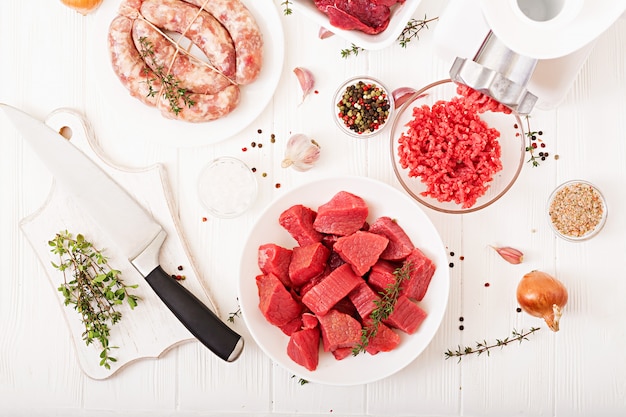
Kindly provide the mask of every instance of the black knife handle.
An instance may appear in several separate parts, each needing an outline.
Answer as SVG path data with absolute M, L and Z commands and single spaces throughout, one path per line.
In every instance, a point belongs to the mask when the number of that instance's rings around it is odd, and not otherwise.
M 163 270 L 161 266 L 157 266 L 145 279 L 155 292 L 172 312 L 191 333 L 203 344 L 219 357 L 228 362 L 236 360 L 243 348 L 243 341 L 242 337 L 225 324 L 220 318 L 181 284 Z

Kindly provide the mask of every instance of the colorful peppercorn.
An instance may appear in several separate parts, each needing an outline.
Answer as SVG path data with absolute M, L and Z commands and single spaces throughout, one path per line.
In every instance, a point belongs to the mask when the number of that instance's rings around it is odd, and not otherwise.
M 343 122 L 346 127 L 358 134 L 365 134 L 373 132 L 379 129 L 386 121 L 389 115 L 390 107 L 389 100 L 384 90 L 375 84 L 358 81 L 357 83 L 347 87 L 337 105 L 338 111 L 337 115 Z

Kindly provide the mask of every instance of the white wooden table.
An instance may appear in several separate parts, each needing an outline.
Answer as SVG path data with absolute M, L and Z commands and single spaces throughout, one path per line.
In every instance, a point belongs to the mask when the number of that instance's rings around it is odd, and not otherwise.
M 168 350 L 160 359 L 135 362 L 107 380 L 97 381 L 85 376 L 78 365 L 72 343 L 54 292 L 45 280 L 43 268 L 19 228 L 19 221 L 41 207 L 52 181 L 49 173 L 4 117 L 0 117 L 0 267 L 0 415 L 128 416 L 205 415 L 330 415 L 334 416 L 447 415 L 617 416 L 626 413 L 626 379 L 624 305 L 626 290 L 623 262 L 626 251 L 626 200 L 624 188 L 626 181 L 626 19 L 622 18 L 601 37 L 564 101 L 556 110 L 534 110 L 531 120 L 533 129 L 541 130 L 551 156 L 536 169 L 526 164 L 516 184 L 504 198 L 481 212 L 461 216 L 445 215 L 425 209 L 451 253 L 451 288 L 448 309 L 435 339 L 418 359 L 396 375 L 368 385 L 340 387 L 298 383 L 298 378 L 271 362 L 248 335 L 245 322 L 236 319 L 233 327 L 247 338 L 244 354 L 235 364 L 224 363 L 195 341 Z M 329 116 L 331 95 L 344 78 L 363 73 L 380 78 L 392 88 L 424 85 L 447 76 L 450 63 L 433 56 L 432 27 L 404 49 L 397 45 L 344 59 L 339 50 L 351 46 L 337 36 L 320 41 L 317 26 L 297 14 L 284 17 L 279 0 L 268 2 L 267 7 L 278 7 L 285 34 L 285 58 L 280 84 L 269 105 L 254 122 L 229 139 L 213 144 L 179 148 L 174 138 L 154 138 L 124 129 L 124 119 L 106 127 L 108 103 L 98 99 L 99 72 L 91 70 L 92 38 L 100 13 L 83 17 L 54 0 L 16 1 L 0 1 L 0 101 L 17 106 L 42 119 L 56 108 L 69 107 L 84 113 L 93 125 L 106 156 L 116 164 L 140 168 L 160 161 L 170 176 L 183 233 L 205 284 L 211 291 L 223 317 L 237 310 L 236 270 L 245 233 L 270 201 L 300 184 L 327 176 L 348 174 L 372 177 L 400 188 L 391 169 L 386 138 L 358 142 L 340 134 Z M 220 220 L 209 218 L 197 199 L 196 180 L 204 164 L 220 155 L 237 156 L 268 175 L 259 179 L 259 197 L 252 209 L 237 219 Z M 604 231 L 590 241 L 573 244 L 555 238 L 544 218 L 548 194 L 557 184 L 572 178 L 586 179 L 598 185 L 607 198 L 610 212 Z M 549 332 L 542 321 L 516 311 L 515 289 L 522 274 L 537 268 L 556 275 L 571 293 L 558 333 Z M 286 139 L 296 131 L 312 135 L 324 150 L 319 164 L 306 174 L 280 168 Z M 444 351 L 484 340 L 493 341 L 536 325 L 543 328 L 523 343 L 493 351 L 490 356 L 466 357 L 460 362 L 444 359 Z M 316 91 L 304 103 L 292 69 L 298 66 L 310 69 L 317 77 Z M 489 245 L 513 246 L 525 252 L 525 262 L 514 266 L 501 260 Z M 415 16 L 438 16 L 446 2 L 423 0 Z M 261 149 L 249 147 L 252 141 L 269 143 Z M 278 141 L 270 147 L 268 137 L 273 132 Z

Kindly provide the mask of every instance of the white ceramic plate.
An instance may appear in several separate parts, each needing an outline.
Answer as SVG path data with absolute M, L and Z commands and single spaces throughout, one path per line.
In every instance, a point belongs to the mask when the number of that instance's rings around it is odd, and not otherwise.
M 239 300 L 243 318 L 256 342 L 271 359 L 296 375 L 311 382 L 333 385 L 355 385 L 373 382 L 389 376 L 402 369 L 416 359 L 432 340 L 442 320 L 448 300 L 449 286 L 449 270 L 445 248 L 434 226 L 419 206 L 402 192 L 384 183 L 363 177 L 340 177 L 325 179 L 306 184 L 287 193 L 275 200 L 260 216 L 253 227 L 245 244 L 240 265 L 239 284 Z M 295 240 L 278 223 L 279 214 L 294 204 L 302 204 L 316 210 L 318 206 L 328 201 L 338 192 L 343 190 L 361 196 L 369 206 L 368 222 L 384 215 L 397 219 L 417 247 L 433 260 L 437 267 L 426 295 L 419 305 L 429 314 L 418 331 L 412 335 L 401 333 L 401 343 L 395 350 L 374 355 L 364 354 L 348 357 L 340 361 L 335 360 L 332 354 L 321 349 L 318 369 L 310 371 L 292 361 L 287 354 L 288 337 L 278 328 L 268 323 L 258 308 L 259 300 L 255 279 L 260 272 L 257 263 L 257 249 L 261 244 L 270 242 L 290 248 L 296 245 Z
M 409 20 L 410 20 L 422 0 L 408 0 L 403 4 L 397 4 L 391 8 L 391 15 L 389 25 L 382 33 L 375 35 L 366 34 L 362 32 L 354 30 L 345 30 L 335 27 L 330 24 L 327 16 L 317 8 L 312 0 L 292 0 L 294 10 L 306 16 L 319 25 L 329 30 L 335 34 L 360 47 L 370 50 L 375 50 L 382 49 L 392 44 L 399 36 Z
M 156 108 L 145 105 L 131 95 L 118 79 L 111 66 L 107 39 L 109 25 L 116 15 L 121 1 L 104 1 L 96 13 L 96 24 L 91 55 L 88 61 L 99 75 L 99 82 L 96 86 L 98 104 L 104 107 L 103 111 L 119 133 L 121 126 L 126 132 L 139 134 L 150 137 L 171 146 L 197 146 L 215 143 L 233 136 L 251 124 L 267 106 L 275 91 L 282 72 L 284 59 L 284 33 L 278 10 L 274 5 L 255 0 L 242 0 L 255 17 L 263 36 L 264 44 L 263 67 L 258 79 L 241 89 L 241 100 L 237 108 L 225 117 L 205 123 L 189 123 L 164 118 Z M 108 129 L 104 125 L 101 130 Z

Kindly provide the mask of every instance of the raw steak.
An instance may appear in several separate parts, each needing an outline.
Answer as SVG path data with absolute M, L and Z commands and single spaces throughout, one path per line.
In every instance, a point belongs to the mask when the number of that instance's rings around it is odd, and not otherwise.
M 396 261 L 405 259 L 411 252 L 414 246 L 411 240 L 400 225 L 394 220 L 389 217 L 384 216 L 377 219 L 370 227 L 369 231 L 384 236 L 389 239 L 389 243 L 381 255 L 381 259 Z
M 313 223 L 316 216 L 316 212 L 306 206 L 300 205 L 294 205 L 283 212 L 279 217 L 279 224 L 288 231 L 291 236 L 297 241 L 298 245 L 302 246 L 316 242 L 320 242 L 322 238 L 322 234 L 313 228 Z
M 287 323 L 281 326 L 277 326 L 281 329 L 282 332 L 288 336 L 290 336 L 294 333 L 302 328 L 303 328 L 303 321 L 301 316 L 298 316 L 293 319 Z
M 386 29 L 390 20 L 390 8 L 385 4 L 379 4 L 370 0 L 314 0 L 318 9 L 328 15 L 330 24 L 338 28 L 349 30 L 359 30 L 368 34 L 376 34 L 380 33 Z
M 314 229 L 321 233 L 345 236 L 352 234 L 362 228 L 365 223 L 369 211 L 366 202 L 360 197 L 345 191 L 340 191 L 326 203 L 318 207 L 317 215 L 313 223 Z
M 384 236 L 369 232 L 362 231 L 358 231 L 350 235 L 342 237 L 338 239 L 334 246 L 334 250 L 340 255 L 342 259 L 351 265 L 355 273 L 361 276 L 365 275 L 369 270 L 379 259 L 380 255 L 385 249 L 388 243 L 388 239 Z
M 291 262 L 288 268 L 290 281 L 294 287 L 300 287 L 311 279 L 321 274 L 326 268 L 328 258 L 330 254 L 330 250 L 325 247 L 322 243 L 318 242 L 304 246 L 297 246 L 293 248 L 293 254 L 291 258 Z
M 395 283 L 396 279 L 394 272 L 398 266 L 390 261 L 380 260 L 373 265 L 368 276 L 368 284 L 377 291 L 384 291 L 389 285 L 393 285 Z
M 362 326 L 359 321 L 347 314 L 332 309 L 324 316 L 318 317 L 320 323 L 324 352 L 334 351 L 340 348 L 351 348 L 360 342 Z
M 290 358 L 300 365 L 313 372 L 317 368 L 319 361 L 319 352 L 320 330 L 316 326 L 315 328 L 303 329 L 292 334 L 287 345 L 287 353 Z
M 277 276 L 283 284 L 287 287 L 291 286 L 289 275 L 289 267 L 291 260 L 292 250 L 280 246 L 272 243 L 260 245 L 258 252 L 258 266 L 264 274 L 273 274 Z
M 313 312 L 319 317 L 324 315 L 336 304 L 343 298 L 349 294 L 356 286 L 363 282 L 362 278 L 356 275 L 349 264 L 344 264 L 336 269 L 323 279 L 316 285 L 307 291 L 302 298 L 302 302 Z
M 384 322 L 389 326 L 396 328 L 410 334 L 415 333 L 427 316 L 427 313 L 416 304 L 404 295 L 400 295 L 398 298 L 393 311 Z
M 271 274 L 256 276 L 256 282 L 259 295 L 259 307 L 268 322 L 277 326 L 281 326 L 285 325 L 295 318 L 299 316 L 302 310 L 301 305 L 295 300 L 282 283 L 275 275 Z

